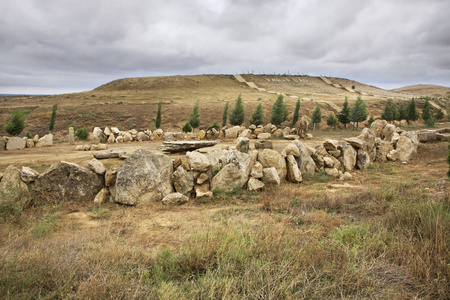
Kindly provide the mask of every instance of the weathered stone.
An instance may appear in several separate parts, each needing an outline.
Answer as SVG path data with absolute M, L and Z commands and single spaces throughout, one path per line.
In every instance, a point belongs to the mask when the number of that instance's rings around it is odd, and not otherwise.
M 165 141 L 173 141 L 177 140 L 177 137 L 175 132 L 164 132 L 163 135 L 162 139 Z M 197 139 L 197 134 L 191 133 L 192 137 L 192 139 Z
M 356 137 L 352 137 L 350 138 L 346 138 L 345 141 L 349 144 L 355 149 L 357 150 L 360 149 L 364 149 L 365 151 L 365 146 L 364 141 Z
M 281 154 L 274 150 L 268 149 L 264 149 L 258 153 L 258 156 L 257 160 L 262 164 L 263 168 L 267 168 L 274 167 L 277 171 L 279 178 L 282 180 L 286 179 L 287 170 L 286 166 L 286 162 L 284 158 L 283 158 Z
M 234 127 L 226 129 L 225 132 L 225 138 L 230 139 L 234 139 L 238 137 L 240 130 L 240 126 L 234 126 Z
M 200 185 L 196 185 L 194 186 L 196 197 L 197 198 L 206 197 L 211 198 L 213 195 L 212 191 L 210 190 L 210 186 L 208 182 L 207 182 Z
M 137 136 L 137 140 L 140 141 L 149 141 L 150 139 L 150 137 L 148 135 L 141 131 L 142 132 L 138 132 Z
M 272 141 L 264 140 L 260 141 L 256 141 L 255 144 L 255 149 L 273 149 L 273 146 Z
M 51 146 L 53 145 L 53 135 L 51 134 L 47 134 L 38 140 L 38 141 L 35 145 L 35 147 L 40 148 L 40 147 Z
M 382 139 L 386 141 L 391 141 L 396 129 L 396 126 L 392 124 L 388 124 L 383 128 L 382 133 Z
M 84 145 L 77 145 L 75 148 L 76 151 L 83 151 L 84 149 Z
M 105 187 L 106 188 L 102 188 L 95 197 L 94 199 L 94 203 L 99 204 L 101 204 L 105 202 L 109 199 L 110 195 L 109 190 Z
M 280 183 L 280 179 L 276 169 L 274 167 L 270 167 L 268 168 L 264 168 L 263 171 L 263 182 L 264 182 L 268 184 L 275 184 L 279 185 Z
M 268 139 L 271 137 L 271 133 L 261 133 L 259 134 L 258 134 L 257 138 L 261 140 Z
M 213 190 L 217 188 L 228 190 L 232 190 L 236 188 L 242 188 L 247 183 L 251 170 L 255 163 L 256 159 L 256 153 L 246 154 L 235 150 L 231 150 L 227 152 L 229 157 L 224 159 L 224 163 L 228 163 L 212 178 L 211 185 L 211 189 Z
M 111 132 L 117 135 L 119 135 L 121 131 L 122 130 L 120 130 L 116 127 L 111 127 Z
M 348 172 L 343 173 L 345 174 L 340 175 L 339 180 L 346 181 L 346 180 L 350 180 L 352 179 L 352 175 Z
M 163 138 L 164 133 L 162 129 L 160 128 L 157 129 L 153 132 L 151 136 L 151 140 L 162 140 Z
M 340 149 L 342 153 L 342 162 L 341 162 L 343 166 L 346 171 L 352 171 L 354 168 L 356 164 L 356 157 L 357 153 L 353 147 L 349 145 L 345 142 L 341 142 L 339 146 Z
M 38 172 L 28 167 L 23 166 L 21 170 L 20 169 L 21 176 L 21 180 L 26 183 L 29 183 L 36 180 L 38 178 L 39 174 Z
M 26 141 L 23 139 L 19 137 L 10 137 L 6 144 L 6 150 L 19 150 L 24 149 L 26 145 Z
M 74 144 L 74 127 L 70 126 L 68 130 L 69 130 L 69 144 L 72 145 Z
M 337 150 L 339 143 L 337 140 L 328 139 L 323 142 L 323 144 L 324 148 L 328 151 L 333 151 Z
M 110 128 L 109 127 L 105 127 L 104 131 L 103 132 L 105 135 L 110 136 L 112 134 L 113 134 Z
M 189 164 L 192 170 L 203 172 L 205 172 L 210 168 L 211 164 L 207 156 L 199 152 L 195 151 L 191 152 L 187 152 L 186 155 L 187 161 Z
M 26 148 L 32 148 L 34 147 L 34 143 L 32 139 L 27 139 L 26 142 Z
M 335 168 L 325 168 L 324 170 L 326 174 L 335 178 L 338 178 L 340 176 L 339 171 Z
M 196 149 L 207 147 L 210 147 L 215 145 L 218 143 L 215 141 L 165 141 L 162 145 L 158 146 L 158 150 L 171 153 L 181 152 L 188 151 L 192 151 Z
M 200 130 L 197 134 L 197 138 L 198 140 L 202 140 L 205 139 L 206 135 L 205 131 L 204 130 Z
M 33 200 L 38 201 L 52 202 L 73 201 L 92 201 L 97 194 L 103 187 L 103 177 L 86 168 L 73 163 L 71 163 L 62 161 L 52 165 L 46 172 L 42 174 L 33 182 L 29 184 L 30 191 L 33 195 Z
M 288 181 L 295 183 L 298 183 L 303 181 L 302 176 L 296 160 L 294 156 L 292 155 L 287 155 L 286 159 L 287 171 L 287 177 Z
M 411 155 L 416 152 L 416 148 L 414 146 L 412 142 L 409 138 L 405 136 L 401 136 L 398 142 L 397 141 L 397 146 L 395 150 L 391 150 L 387 156 L 387 158 L 394 161 L 397 160 L 404 161 L 408 161 Z
M 376 154 L 375 161 L 380 162 L 386 162 L 387 160 L 387 156 L 393 148 L 393 147 L 392 143 L 385 141 L 384 141 L 379 138 L 377 138 L 376 147 Z
M 105 144 L 100 143 L 98 144 L 97 145 L 97 150 L 106 150 L 107 149 L 107 145 Z
M 375 135 L 375 137 L 383 138 L 382 135 L 383 130 L 387 123 L 385 120 L 376 120 L 371 124 L 370 129 Z
M 281 129 L 277 129 L 271 134 L 274 136 L 279 138 L 283 137 L 283 130 Z
M 83 151 L 90 151 L 91 149 L 91 145 L 83 145 Z
M 419 132 L 419 140 L 421 143 L 425 143 L 434 142 L 437 140 L 437 134 L 436 130 L 424 130 Z
M 289 140 L 296 140 L 300 139 L 300 136 L 298 135 L 286 135 L 285 134 L 284 139 Z
M 249 179 L 247 185 L 248 190 L 253 191 L 262 190 L 265 186 L 263 182 L 259 180 L 252 177 L 250 178 Z
M 356 168 L 361 170 L 365 169 L 370 165 L 371 161 L 369 154 L 365 151 L 361 149 L 360 148 L 357 152 L 356 164 Z
M 158 153 L 143 149 L 136 151 L 120 165 L 118 169 L 116 183 L 117 194 L 115 202 L 131 205 L 142 204 L 148 203 L 152 201 L 161 201 L 165 196 L 173 191 L 171 179 L 172 175 L 172 161 L 168 156 Z
M 255 129 L 253 130 L 253 134 L 257 135 L 256 136 L 260 134 L 260 133 L 264 133 L 264 127 L 261 125 L 260 125 Z
M 241 152 L 246 153 L 248 153 L 249 149 L 249 142 L 250 142 L 248 138 L 244 137 L 238 137 L 237 142 L 236 149 Z
M 177 193 L 171 193 L 167 195 L 162 199 L 162 203 L 166 205 L 181 205 L 187 203 L 189 200 L 190 199 L 186 196 L 180 193 L 176 192 Z
M 334 168 L 335 166 L 334 161 L 331 157 L 327 157 L 327 156 L 323 158 L 324 162 L 324 166 L 327 168 Z
M 369 129 L 368 128 L 364 128 L 358 137 L 359 139 L 364 141 L 364 145 L 363 150 L 364 150 L 368 153 L 371 160 L 372 161 L 374 161 L 376 157 L 376 152 L 375 141 L 376 137 L 374 133 Z
M 39 139 L 39 135 L 36 134 L 33 138 L 33 142 L 36 144 L 37 143 Z
M 100 175 L 104 175 L 106 171 L 106 170 L 105 166 L 100 161 L 95 158 L 93 158 L 87 162 L 89 169 L 90 169 L 96 173 Z
M 439 141 L 450 141 L 450 135 L 448 134 L 437 133 L 436 135 L 436 139 Z
M 212 130 L 207 131 L 206 138 L 209 140 L 213 140 L 218 139 L 220 134 L 219 131 L 214 128 L 210 129 Z
M 187 132 L 184 137 L 185 140 L 195 140 L 197 139 L 197 135 L 195 133 L 191 132 Z M 175 136 L 173 136 L 173 137 L 169 139 L 169 137 L 167 134 L 164 139 L 166 141 L 171 141 L 175 140 Z
M 17 187 L 19 187 L 25 190 L 28 190 L 27 185 L 23 182 L 21 178 L 21 171 L 12 165 L 9 165 L 4 171 L 2 179 L 0 183 L 0 188 Z
M 263 172 L 262 174 L 263 167 L 261 163 L 257 162 L 256 162 L 252 168 L 251 171 L 250 176 L 256 179 L 262 178 L 263 176 Z
M 328 151 L 329 154 L 336 158 L 340 157 L 341 155 L 341 151 L 339 150 L 336 150 L 332 151 Z
M 270 123 L 269 123 L 265 126 L 264 127 L 264 132 L 267 133 L 272 133 L 273 127 L 274 126 Z
M 296 157 L 298 157 L 300 156 L 300 152 L 299 149 L 296 144 L 292 143 L 289 143 L 284 150 L 287 156 L 288 155 L 292 155 Z
M 127 153 L 124 151 L 113 151 L 111 150 L 107 152 L 102 152 L 96 153 L 94 154 L 94 158 L 99 159 L 103 159 L 118 158 L 122 155 L 124 155 Z
M 110 187 L 108 186 L 112 186 L 115 184 L 117 175 L 117 167 L 114 167 L 106 171 L 105 174 L 105 186 Z
M 209 176 L 205 173 L 201 173 L 197 178 L 197 184 L 200 185 L 204 184 L 205 182 L 209 182 Z
M 192 172 L 188 171 L 187 171 L 181 166 L 179 166 L 172 175 L 172 181 L 176 191 L 180 193 L 189 197 L 190 197 L 192 191 L 194 186 L 194 180 Z
M 291 134 L 291 128 L 289 127 L 285 127 L 282 131 L 282 136 L 285 138 Z
M 123 142 L 131 142 L 133 139 L 132 135 L 130 134 L 132 133 L 126 132 L 123 137 Z
M 250 129 L 245 129 L 239 134 L 238 138 L 239 137 L 249 138 L 251 136 L 252 132 Z
M 123 136 L 117 136 L 115 140 L 116 143 L 123 143 L 124 141 L 124 140 Z
M 316 166 L 313 159 L 312 158 L 309 154 L 308 150 L 306 148 L 303 144 L 303 143 L 298 140 L 295 140 L 297 141 L 293 141 L 298 148 L 300 153 L 300 155 L 297 159 L 298 164 L 300 170 L 303 175 L 306 174 L 314 175 L 315 173 Z
M 7 144 L 5 140 L 4 141 L 3 137 L 0 136 L 0 151 L 2 151 L 6 149 L 6 144 Z

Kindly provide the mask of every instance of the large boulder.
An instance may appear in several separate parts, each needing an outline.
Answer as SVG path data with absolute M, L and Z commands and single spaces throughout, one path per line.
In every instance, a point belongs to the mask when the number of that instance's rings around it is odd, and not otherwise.
M 94 142 L 99 143 L 106 143 L 108 137 L 100 127 L 95 127 L 93 131 L 93 136 L 92 134 L 93 140 Z
M 255 144 L 255 149 L 273 149 L 273 146 L 272 141 L 266 140 L 262 140 L 260 141 L 256 141 Z
M 286 159 L 287 169 L 287 177 L 288 181 L 295 183 L 298 183 L 303 181 L 302 176 L 296 160 L 294 156 L 292 155 L 287 155 Z
M 356 164 L 356 158 L 357 154 L 356 150 L 345 142 L 341 142 L 339 146 L 340 151 L 342 152 L 342 157 L 341 155 L 342 162 L 341 162 L 345 170 L 351 172 L 354 168 Z
M 406 136 L 400 136 L 400 138 L 398 142 L 395 150 L 391 150 L 387 156 L 387 158 L 394 161 L 397 160 L 404 161 L 408 161 L 411 155 L 416 152 L 416 148 L 413 143 L 411 139 Z
M 21 171 L 12 165 L 9 165 L 5 170 L 3 174 L 3 177 L 0 183 L 0 188 L 14 187 L 18 187 L 23 189 L 28 190 L 27 186 L 22 180 Z
M 314 160 L 313 160 L 304 144 L 298 140 L 293 141 L 298 148 L 301 155 L 297 158 L 297 162 L 300 170 L 303 175 L 306 174 L 314 175 L 315 174 L 316 166 Z
M 375 141 L 376 137 L 374 133 L 369 129 L 368 128 L 364 128 L 358 137 L 359 139 L 364 141 L 364 145 L 363 150 L 364 150 L 368 153 L 371 160 L 372 161 L 374 161 L 376 157 L 376 152 Z
M 38 177 L 35 181 L 30 183 L 29 186 L 30 191 L 33 195 L 33 200 L 43 202 L 56 202 L 56 203 L 64 201 L 91 201 L 103 187 L 103 177 L 88 169 L 74 163 L 61 161 L 61 162 L 54 164 L 45 172 Z
M 150 140 L 150 136 L 141 131 L 139 132 L 138 132 L 137 136 L 137 140 L 140 141 L 148 141 Z
M 300 152 L 298 147 L 293 143 L 289 143 L 284 150 L 286 155 L 292 155 L 296 157 L 298 157 L 300 156 Z
M 369 154 L 365 151 L 361 149 L 360 148 L 357 152 L 356 164 L 356 168 L 361 170 L 365 169 L 370 165 L 371 161 Z
M 48 134 L 39 139 L 35 145 L 35 147 L 39 148 L 40 147 L 52 146 L 53 144 L 53 136 L 52 134 Z
M 29 183 L 34 181 L 38 178 L 39 174 L 38 172 L 28 167 L 23 166 L 21 170 L 20 170 L 22 182 Z
M 434 142 L 437 140 L 437 131 L 435 130 L 424 130 L 419 132 L 419 140 L 421 143 L 425 143 Z
M 263 167 L 260 162 L 256 162 L 252 168 L 251 171 L 250 176 L 256 179 L 259 179 L 263 177 L 263 171 L 262 173 Z
M 336 140 L 328 139 L 323 142 L 323 144 L 324 148 L 328 151 L 332 151 L 337 150 L 338 146 L 339 146 L 339 142 Z
M 194 186 L 194 179 L 192 173 L 193 172 L 187 171 L 181 166 L 180 166 L 173 172 L 172 177 L 172 181 L 176 191 L 186 196 L 190 197 L 192 191 Z
M 278 175 L 277 171 L 274 167 L 270 167 L 268 168 L 264 168 L 263 171 L 263 182 L 267 183 L 268 184 L 275 184 L 279 185 L 280 183 L 280 179 Z
M 258 134 L 257 139 L 263 140 L 265 139 L 269 139 L 271 137 L 271 133 L 270 133 L 264 132 L 266 133 L 262 133 Z
M 264 168 L 268 168 L 273 167 L 277 170 L 278 176 L 281 180 L 282 180 L 286 179 L 287 171 L 286 165 L 286 161 L 285 160 L 281 154 L 274 150 L 268 149 L 264 149 L 258 153 L 258 162 L 260 162 L 263 167 Z
M 256 159 L 256 153 L 247 154 L 234 150 L 230 150 L 225 158 L 223 163 L 226 164 L 212 179 L 211 184 L 211 188 L 213 191 L 218 188 L 225 190 L 232 190 L 236 188 L 242 188 L 247 183 L 251 170 L 255 163 Z
M 116 202 L 129 205 L 144 204 L 154 201 L 161 201 L 165 196 L 173 191 L 171 179 L 173 166 L 171 159 L 166 155 L 143 149 L 139 149 L 132 154 L 122 163 L 118 169 L 116 181 Z
M 237 138 L 240 132 L 240 126 L 234 126 L 234 127 L 226 129 L 225 132 L 225 138 L 229 139 L 233 139 Z
M 237 150 L 244 153 L 248 153 L 249 149 L 249 139 L 245 137 L 238 137 L 236 147 Z
M 376 150 L 376 154 L 375 159 L 374 161 L 381 162 L 386 162 L 387 160 L 387 156 L 393 149 L 393 144 L 390 142 L 384 141 L 377 137 L 375 146 Z
M 6 144 L 6 150 L 20 150 L 25 148 L 26 146 L 26 142 L 23 138 L 17 137 L 13 137 L 9 138 Z
M 96 173 L 100 175 L 104 175 L 106 171 L 106 169 L 104 165 L 100 161 L 95 158 L 93 158 L 87 162 L 89 169 L 90 169 Z
M 252 177 L 250 178 L 249 179 L 247 185 L 248 190 L 252 191 L 261 190 L 263 189 L 265 185 L 264 184 L 263 182 L 259 180 Z
M 201 153 L 196 151 L 191 151 L 193 152 L 188 152 L 186 153 L 187 161 L 190 166 L 192 170 L 203 172 L 207 171 L 210 168 L 211 164 L 207 156 Z
M 375 137 L 383 138 L 382 135 L 383 130 L 384 128 L 387 124 L 386 120 L 377 120 L 373 122 L 370 127 L 370 130 L 374 133 Z
M 382 133 L 382 139 L 386 141 L 392 141 L 392 139 L 396 130 L 396 126 L 392 124 L 388 124 L 383 128 Z

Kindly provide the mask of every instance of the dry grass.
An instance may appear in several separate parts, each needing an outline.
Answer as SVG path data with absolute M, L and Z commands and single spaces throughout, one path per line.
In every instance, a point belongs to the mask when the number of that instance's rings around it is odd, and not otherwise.
M 446 145 L 442 143 L 420 148 L 413 165 L 381 164 L 355 174 L 350 182 L 304 180 L 303 184 L 286 184 L 279 187 L 268 187 L 263 193 L 249 193 L 241 189 L 228 193 L 216 191 L 214 200 L 196 201 L 180 207 L 170 208 L 157 204 L 150 207 L 129 207 L 110 204 L 99 207 L 84 203 L 69 203 L 54 207 L 32 207 L 18 213 L 14 220 L 2 219 L 0 227 L 0 293 L 4 299 L 56 298 L 117 299 L 217 299 L 317 299 L 354 298 L 409 299 L 413 298 L 444 299 L 448 298 L 450 249 L 449 245 L 450 215 L 445 159 Z M 428 157 L 433 165 L 428 166 Z

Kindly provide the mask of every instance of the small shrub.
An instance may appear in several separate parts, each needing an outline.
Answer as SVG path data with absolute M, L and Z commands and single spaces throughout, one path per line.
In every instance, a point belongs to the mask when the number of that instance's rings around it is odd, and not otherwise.
M 13 112 L 9 121 L 4 127 L 4 129 L 7 133 L 11 135 L 16 136 L 22 132 L 22 131 L 25 127 L 24 114 L 22 111 L 17 110 Z
M 60 216 L 60 213 L 57 213 L 53 214 L 47 214 L 43 216 L 41 220 L 35 227 L 32 232 L 35 237 L 38 238 L 44 237 L 49 235 L 58 230 L 59 230 L 60 226 L 58 220 Z
M 87 140 L 89 136 L 88 132 L 87 132 L 86 128 L 80 128 L 75 132 L 75 136 L 76 136 L 81 140 Z
M 0 217 L 2 220 L 9 221 L 15 219 L 20 216 L 30 202 L 29 193 L 28 195 L 27 191 L 19 186 L 7 186 L 0 189 Z
M 220 128 L 219 129 L 219 125 L 217 121 L 218 120 L 214 120 L 214 123 L 213 121 L 212 125 L 209 126 L 206 131 L 209 131 L 213 129 L 213 128 L 217 130 L 218 132 Z
M 29 131 L 27 131 L 26 136 L 28 139 L 32 139 L 32 137 Z
M 182 128 L 182 131 L 186 133 L 191 132 L 192 132 L 192 128 L 188 120 Z

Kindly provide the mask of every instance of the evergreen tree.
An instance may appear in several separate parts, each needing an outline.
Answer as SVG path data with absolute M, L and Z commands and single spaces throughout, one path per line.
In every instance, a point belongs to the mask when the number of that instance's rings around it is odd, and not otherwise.
M 227 101 L 225 106 L 224 109 L 222 117 L 222 127 L 226 126 L 227 123 L 228 111 L 229 102 Z
M 217 130 L 218 131 L 220 130 L 219 125 L 217 121 L 218 120 L 214 120 L 212 124 L 212 125 L 209 126 L 206 131 L 207 132 L 213 129 L 213 128 Z
M 24 115 L 22 111 L 17 110 L 13 112 L 9 121 L 4 127 L 4 130 L 9 134 L 15 136 L 21 133 L 22 131 L 25 127 Z
M 395 116 L 395 111 L 394 113 L 395 107 L 392 99 L 388 99 L 383 112 L 381 115 L 381 119 L 391 122 L 396 119 Z
M 426 124 L 432 117 L 430 107 L 430 103 L 428 99 L 427 99 L 423 107 L 422 114 L 422 118 L 425 122 Z
M 197 101 L 193 108 L 189 117 L 188 121 L 191 127 L 194 129 L 198 127 L 199 127 L 200 123 L 199 103 L 198 101 Z
M 407 106 L 406 106 L 402 103 L 401 103 L 399 108 L 398 111 L 399 113 L 397 121 L 398 120 L 399 121 L 408 119 L 407 118 Z
M 312 117 L 312 121 L 314 125 L 313 126 L 313 131 L 315 131 L 316 124 L 319 124 L 321 121 L 321 109 L 319 105 L 320 104 L 316 104 L 316 106 L 313 112 Z
M 161 108 L 162 102 L 160 101 L 159 100 L 157 108 L 157 112 L 155 124 L 156 128 L 160 128 L 161 122 Z
M 406 119 L 409 126 L 410 122 L 411 121 L 415 121 L 419 118 L 419 114 L 415 104 L 415 100 L 416 99 L 412 98 L 407 108 L 407 117 Z
M 286 106 L 284 102 L 284 98 L 282 94 L 280 94 L 274 104 L 272 108 L 270 122 L 271 123 L 275 125 L 279 125 L 285 121 L 287 121 L 286 120 L 288 116 L 288 111 Z
M 442 120 L 445 116 L 445 115 L 442 109 L 438 109 L 438 110 L 435 116 L 435 119 L 438 121 Z
M 182 131 L 186 133 L 191 132 L 192 130 L 192 128 L 189 121 L 188 120 L 182 128 Z
M 230 124 L 239 126 L 244 122 L 245 117 L 245 113 L 242 100 L 241 95 L 239 95 L 235 102 L 235 105 L 231 113 L 230 120 L 229 119 Z
M 333 112 L 331 112 L 328 117 L 327 121 L 327 125 L 329 126 L 333 126 L 334 128 L 335 131 L 336 129 L 336 125 L 338 125 L 339 121 L 335 116 Z
M 348 100 L 346 96 L 345 100 L 344 105 L 342 109 L 337 116 L 338 119 L 340 123 L 344 124 L 344 129 L 346 129 L 346 126 L 349 122 L 350 124 L 350 110 L 348 106 Z
M 252 113 L 250 121 L 250 124 L 253 124 L 257 126 L 263 124 L 264 120 L 264 117 L 262 104 L 258 104 L 254 112 Z
M 374 115 L 371 115 L 368 121 L 369 125 L 370 126 L 375 120 L 373 116 Z
M 359 122 L 365 121 L 367 118 L 367 114 L 368 116 L 366 105 L 364 101 L 363 101 L 361 97 L 358 97 L 356 102 L 355 103 L 350 109 L 350 121 L 354 123 L 355 124 L 356 122 L 356 127 L 359 127 Z
M 53 130 L 55 121 L 57 108 L 57 104 L 54 104 L 52 108 L 52 112 L 50 121 L 49 126 L 49 131 L 52 131 Z
M 295 127 L 295 125 L 297 122 L 299 118 L 300 106 L 300 99 L 298 99 L 296 105 L 294 112 L 293 119 L 291 125 L 291 127 Z

